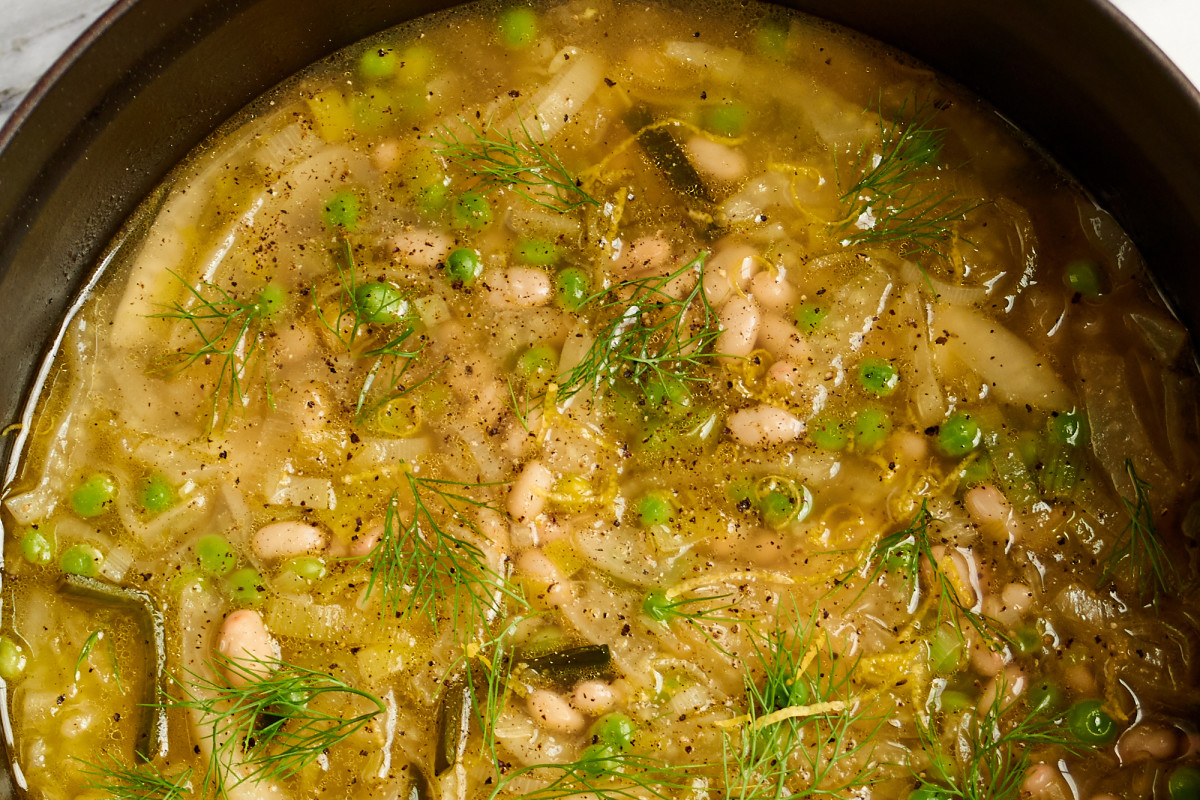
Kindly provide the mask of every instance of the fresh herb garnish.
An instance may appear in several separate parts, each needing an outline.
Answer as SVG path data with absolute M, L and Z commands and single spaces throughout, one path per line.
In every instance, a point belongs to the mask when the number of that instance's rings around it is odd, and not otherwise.
M 909 251 L 937 253 L 938 246 L 953 235 L 952 226 L 980 204 L 958 200 L 954 191 L 939 192 L 930 188 L 944 141 L 945 129 L 932 125 L 933 113 L 922 104 L 914 108 L 908 121 L 900 121 L 907 115 L 908 101 L 904 102 L 897 116 L 901 118 L 888 122 L 879 110 L 880 145 L 877 152 L 869 152 L 865 145 L 859 149 L 852 169 L 857 178 L 840 198 L 847 211 L 836 227 L 845 234 L 843 244 L 903 243 Z
M 1134 489 L 1133 501 L 1122 496 L 1121 500 L 1130 520 L 1117 536 L 1104 560 L 1099 586 L 1112 580 L 1124 562 L 1141 598 L 1156 605 L 1162 597 L 1178 596 L 1181 586 L 1181 578 L 1174 564 L 1164 548 L 1163 539 L 1154 522 L 1154 512 L 1149 496 L 1151 485 L 1139 477 L 1131 460 L 1126 460 L 1125 468 Z
M 487 800 L 495 800 L 501 796 L 519 797 L 523 800 L 563 800 L 570 797 L 592 796 L 605 800 L 671 800 L 680 792 L 693 788 L 692 774 L 703 765 L 674 763 L 631 752 L 598 750 L 589 748 L 576 761 L 560 764 L 537 764 L 510 769 L 495 785 Z M 546 782 L 529 789 L 526 782 L 541 778 Z M 515 790 L 513 783 L 522 788 Z
M 461 137 L 450 126 L 442 126 L 430 137 L 437 146 L 435 152 L 467 170 L 479 179 L 481 191 L 485 193 L 501 187 L 508 187 L 531 202 L 554 211 L 565 212 L 586 205 L 599 206 L 600 202 L 589 194 L 545 142 L 537 140 L 522 119 L 519 130 L 495 131 L 489 123 L 476 128 L 462 120 L 467 136 Z
M 330 675 L 285 662 L 265 661 L 248 655 L 232 659 L 219 654 L 208 666 L 211 676 L 189 670 L 184 680 L 173 680 L 183 693 L 181 698 L 169 698 L 161 706 L 198 713 L 203 737 L 207 740 L 212 752 L 204 782 L 219 794 L 243 782 L 285 778 L 300 771 L 386 710 L 383 701 Z M 337 703 L 349 706 L 357 699 L 365 700 L 370 709 L 346 718 L 325 709 Z
M 523 597 L 508 581 L 488 566 L 486 553 L 479 545 L 453 532 L 448 526 L 455 524 L 478 536 L 482 536 L 477 526 L 466 514 L 469 509 L 493 508 L 488 503 L 465 494 L 494 484 L 467 484 L 446 480 L 419 477 L 406 470 L 404 477 L 411 506 L 406 519 L 401 500 L 402 489 L 392 493 L 387 505 L 383 532 L 376 546 L 364 557 L 372 569 L 366 596 L 378 591 L 386 608 L 406 616 L 422 612 L 436 629 L 441 613 L 448 610 L 453 620 L 466 613 L 470 622 L 487 622 L 499 615 L 508 600 L 522 608 L 525 604 Z M 464 632 L 471 633 L 469 624 Z
M 190 794 L 193 789 L 191 782 L 192 770 L 189 766 L 175 775 L 165 775 L 152 763 L 144 763 L 136 767 L 129 767 L 111 755 L 101 754 L 96 762 L 81 761 L 80 772 L 88 778 L 86 788 L 100 792 L 112 800 L 176 800 Z

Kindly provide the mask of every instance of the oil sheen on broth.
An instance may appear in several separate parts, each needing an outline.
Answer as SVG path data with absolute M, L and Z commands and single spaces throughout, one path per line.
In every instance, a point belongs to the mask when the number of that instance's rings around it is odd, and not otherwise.
M 72 322 L 37 411 L 20 434 L 24 465 L 7 492 L 2 674 L 7 685 L 14 765 L 33 797 L 789 800 L 809 796 L 990 800 L 1198 796 L 1197 394 L 1187 333 L 1154 299 L 1138 256 L 1114 222 L 982 104 L 924 68 L 850 36 L 764 6 L 592 1 L 463 9 L 387 33 L 295 78 L 229 125 L 154 195 L 119 243 L 106 282 Z

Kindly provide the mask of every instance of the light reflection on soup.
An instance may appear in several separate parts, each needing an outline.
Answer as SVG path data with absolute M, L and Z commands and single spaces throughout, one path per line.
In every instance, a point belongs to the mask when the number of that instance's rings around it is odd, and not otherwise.
M 176 173 L 133 224 L 105 286 L 72 323 L 4 503 L 7 548 L 0 672 L 8 686 L 15 767 L 36 798 L 117 797 L 789 800 L 809 796 L 991 800 L 1198 796 L 1197 394 L 1187 333 L 1151 296 L 1138 256 L 1115 224 L 980 103 L 917 64 L 773 7 L 574 1 L 464 9 L 387 33 L 307 72 L 258 103 Z

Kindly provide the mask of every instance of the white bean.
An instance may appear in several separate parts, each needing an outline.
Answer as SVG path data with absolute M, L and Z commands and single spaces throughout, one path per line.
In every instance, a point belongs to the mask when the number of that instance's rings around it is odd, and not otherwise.
M 668 240 L 659 235 L 639 237 L 618 255 L 616 262 L 617 267 L 631 276 L 641 274 L 650 274 L 657 273 L 670 260 L 672 253 L 671 246 Z
M 1122 763 L 1129 763 L 1146 760 L 1164 760 L 1174 757 L 1180 748 L 1180 733 L 1177 729 L 1154 722 L 1143 722 L 1127 730 L 1117 742 L 1116 751 Z
M 273 672 L 280 657 L 279 645 L 267 629 L 263 620 L 256 610 L 242 609 L 230 613 L 225 619 L 220 630 L 216 646 L 217 652 L 237 664 L 237 668 L 225 667 L 226 675 L 231 684 L 238 687 L 247 685 L 252 679 L 261 680 Z
M 738 181 L 746 176 L 748 163 L 746 157 L 742 152 L 723 144 L 709 140 L 701 136 L 693 136 L 685 144 L 693 165 L 699 172 L 719 181 Z
M 1018 618 L 1028 615 L 1034 606 L 1034 597 L 1032 589 L 1027 585 L 1019 583 L 1010 583 L 1005 585 L 1001 591 L 1001 599 L 1003 603 L 1004 610 L 1014 613 Z
M 999 700 L 1004 706 L 1012 702 L 1024 692 L 1028 686 L 1028 678 L 1020 667 L 1014 664 L 1009 664 L 1001 674 L 989 681 L 981 695 L 978 706 L 982 711 L 991 707 L 997 700 L 1001 683 L 1004 687 L 1004 697 Z
M 325 550 L 328 542 L 325 533 L 316 527 L 302 522 L 289 520 L 271 523 L 260 528 L 253 536 L 251 546 L 256 556 L 263 560 L 269 560 L 318 553 Z
M 401 151 L 399 142 L 394 139 L 386 139 L 381 141 L 372 149 L 370 157 L 373 165 L 382 172 L 389 171 L 398 162 Z
M 516 559 L 516 568 L 519 573 L 549 584 L 562 583 L 566 578 L 558 567 L 540 548 L 532 547 L 522 551 Z
M 724 302 L 735 290 L 744 291 L 752 277 L 758 256 L 757 251 L 749 245 L 735 242 L 718 243 L 715 253 L 709 258 L 704 271 L 704 292 L 710 304 L 717 306 Z
M 1027 772 L 1021 785 L 1021 797 L 1034 797 L 1051 796 L 1059 788 L 1062 781 L 1061 773 L 1054 765 L 1040 763 L 1032 766 Z
M 527 267 L 514 267 L 504 271 L 496 270 L 489 271 L 484 277 L 483 286 L 488 292 L 488 301 L 493 307 L 509 309 L 532 308 L 547 304 L 552 296 L 552 286 L 549 274 L 543 270 Z
M 609 712 L 616 706 L 617 700 L 615 692 L 609 683 L 597 680 L 585 680 L 576 685 L 572 695 L 572 705 L 582 713 L 595 717 Z
M 801 420 L 785 410 L 763 404 L 735 412 L 727 420 L 726 426 L 736 441 L 742 444 L 753 446 L 763 446 L 797 440 L 805 432 L 805 425 Z
M 554 733 L 570 734 L 580 732 L 586 726 L 586 719 L 582 713 L 571 706 L 567 699 L 556 693 L 545 689 L 539 689 L 530 693 L 527 699 L 527 708 L 530 715 L 541 728 Z
M 1011 505 L 1004 496 L 996 487 L 984 484 L 970 489 L 964 497 L 964 504 L 969 515 L 982 531 L 1001 541 L 1015 542 L 1018 526 Z
M 519 522 L 527 522 L 537 517 L 544 510 L 547 496 L 554 484 L 554 474 L 540 462 L 533 461 L 528 463 L 514 481 L 507 502 L 507 509 L 512 517 Z
M 787 360 L 797 364 L 802 364 L 809 360 L 811 353 L 810 345 L 790 321 L 776 314 L 770 313 L 763 315 L 759 333 L 759 346 L 778 358 Z
M 347 548 L 347 555 L 354 558 L 360 558 L 370 553 L 378 543 L 384 532 L 384 525 L 383 521 L 378 521 L 357 532 L 352 536 Z
M 802 382 L 802 374 L 799 368 L 794 364 L 788 361 L 780 361 L 773 363 L 766 373 L 766 381 L 781 383 L 792 388 L 798 388 Z
M 970 648 L 970 661 L 973 668 L 981 675 L 989 677 L 995 677 L 1004 669 L 1008 659 L 1003 652 L 996 652 L 989 648 L 985 642 L 973 641 Z
M 1089 696 L 1097 694 L 1098 686 L 1093 672 L 1086 664 L 1080 663 L 1068 668 L 1063 674 L 1064 682 L 1068 688 L 1078 695 Z
M 432 268 L 445 259 L 452 247 L 452 241 L 443 234 L 428 229 L 415 229 L 402 232 L 393 237 L 392 242 L 394 259 L 401 263 L 420 268 Z
M 760 317 L 760 313 L 754 301 L 748 298 L 737 296 L 719 308 L 718 315 L 721 331 L 715 343 L 715 350 L 725 355 L 743 357 L 748 355 L 753 351 L 757 337 Z
M 754 275 L 751 281 L 751 291 L 754 297 L 763 307 L 776 312 L 785 312 L 794 305 L 797 294 L 792 284 L 787 280 L 785 271 L 780 268 L 761 270 Z

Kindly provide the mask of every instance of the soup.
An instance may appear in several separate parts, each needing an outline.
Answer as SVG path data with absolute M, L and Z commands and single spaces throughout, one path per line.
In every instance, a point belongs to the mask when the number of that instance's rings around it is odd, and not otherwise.
M 36 408 L 20 432 L 23 469 L 5 494 L 6 588 L 0 668 L 7 690 L 12 768 L 33 797 L 791 799 L 819 795 L 921 799 L 1187 797 L 1200 791 L 1197 659 L 1197 389 L 1188 335 L 1154 297 L 1136 251 L 1112 220 L 984 105 L 921 66 L 847 34 L 768 6 L 613 2 L 472 6 L 388 32 L 302 74 L 232 121 L 150 198 L 112 250 L 104 283 L 70 323 Z

